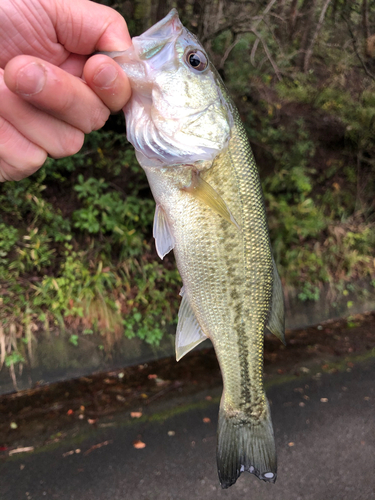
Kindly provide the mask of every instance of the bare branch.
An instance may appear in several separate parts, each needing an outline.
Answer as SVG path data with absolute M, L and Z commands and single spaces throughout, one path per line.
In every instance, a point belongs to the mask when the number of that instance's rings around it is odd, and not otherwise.
M 225 63 L 231 52 L 234 48 L 240 41 L 240 37 L 237 35 L 235 35 L 234 38 L 233 42 L 228 46 L 219 64 L 219 68 L 221 69 L 223 68 Z
M 363 31 L 365 39 L 366 41 L 369 37 L 369 28 L 368 9 L 368 4 L 367 0 L 363 0 L 362 7 L 362 19 Z
M 255 68 L 256 63 L 255 62 L 255 56 L 257 49 L 259 45 L 260 39 L 258 38 L 257 37 L 253 45 L 251 52 L 250 59 L 251 63 Z
M 317 38 L 323 25 L 327 9 L 328 9 L 329 5 L 331 2 L 331 0 L 326 0 L 324 4 L 320 13 L 319 19 L 316 27 L 305 54 L 304 63 L 304 71 L 307 72 L 315 43 L 316 43 Z
M 264 41 L 260 34 L 254 29 L 250 31 L 253 32 L 258 39 L 259 39 L 262 44 L 262 45 L 267 57 L 269 60 L 279 81 L 283 80 L 281 74 L 277 65 L 273 59 L 271 54 L 266 43 Z
M 267 14 L 272 8 L 274 4 L 275 4 L 277 0 L 271 0 L 263 12 L 262 15 L 257 18 L 257 22 L 255 23 L 254 24 L 252 28 L 256 30 L 259 25 Z
M 368 69 L 358 49 L 358 46 L 357 41 L 350 24 L 349 20 L 342 14 L 343 19 L 347 25 L 350 36 L 351 36 L 353 48 L 355 53 L 363 68 L 368 77 L 375 81 L 375 77 Z

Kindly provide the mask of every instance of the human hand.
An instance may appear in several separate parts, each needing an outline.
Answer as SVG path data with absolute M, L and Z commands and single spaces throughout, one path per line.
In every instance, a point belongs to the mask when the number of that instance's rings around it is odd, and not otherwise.
M 114 9 L 86 0 L 1 0 L 0 7 L 0 181 L 21 179 L 35 172 L 44 162 L 48 155 L 57 158 L 72 155 L 81 149 L 85 134 L 102 127 L 112 112 L 119 111 L 129 99 L 131 91 L 127 77 L 120 67 L 109 57 L 102 55 L 87 57 L 95 51 L 123 51 L 132 43 L 124 19 Z

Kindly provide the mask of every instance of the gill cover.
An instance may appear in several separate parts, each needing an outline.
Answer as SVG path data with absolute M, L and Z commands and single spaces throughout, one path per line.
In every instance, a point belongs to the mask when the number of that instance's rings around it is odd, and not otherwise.
M 198 40 L 180 23 L 177 12 L 174 8 L 165 18 L 141 35 L 132 39 L 132 46 L 120 55 L 112 54 L 128 76 L 132 87 L 132 96 L 125 109 L 128 141 L 133 145 L 137 153 L 137 158 L 142 166 L 168 166 L 205 161 L 212 161 L 228 144 L 232 122 L 232 116 L 217 84 L 217 75 Z M 203 62 L 199 65 L 199 55 Z

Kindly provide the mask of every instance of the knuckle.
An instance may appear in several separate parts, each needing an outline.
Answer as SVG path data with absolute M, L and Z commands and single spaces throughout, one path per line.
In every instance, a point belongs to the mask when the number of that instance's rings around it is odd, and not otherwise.
M 94 109 L 91 116 L 90 130 L 86 132 L 90 132 L 102 128 L 108 119 L 110 115 L 110 110 L 104 106 L 101 106 Z
M 61 115 L 66 116 L 70 116 L 74 111 L 76 107 L 76 97 L 72 91 L 72 93 L 68 92 L 62 92 L 60 96 L 60 98 L 56 106 L 57 106 L 56 112 L 57 110 Z
M 76 129 L 72 133 L 71 129 L 65 136 L 62 137 L 59 145 L 55 152 L 51 152 L 51 156 L 57 158 L 61 158 L 73 155 L 80 151 L 83 145 L 84 141 L 84 133 L 81 131 Z
M 47 154 L 46 152 L 41 150 L 39 154 L 35 154 L 34 157 L 30 158 L 29 163 L 29 165 L 26 165 L 24 170 L 25 172 L 25 176 L 30 175 L 40 168 L 45 162 L 47 158 Z

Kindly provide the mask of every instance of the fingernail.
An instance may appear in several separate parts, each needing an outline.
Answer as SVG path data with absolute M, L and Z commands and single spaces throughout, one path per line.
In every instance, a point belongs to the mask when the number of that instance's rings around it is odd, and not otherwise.
M 116 79 L 118 75 L 118 71 L 113 65 L 107 64 L 101 67 L 98 71 L 93 78 L 94 85 L 100 89 L 105 89 L 110 87 Z
M 40 92 L 44 87 L 46 79 L 46 75 L 44 67 L 37 63 L 32 62 L 28 64 L 18 71 L 16 83 L 16 92 L 23 95 L 27 96 L 31 96 L 36 94 Z

